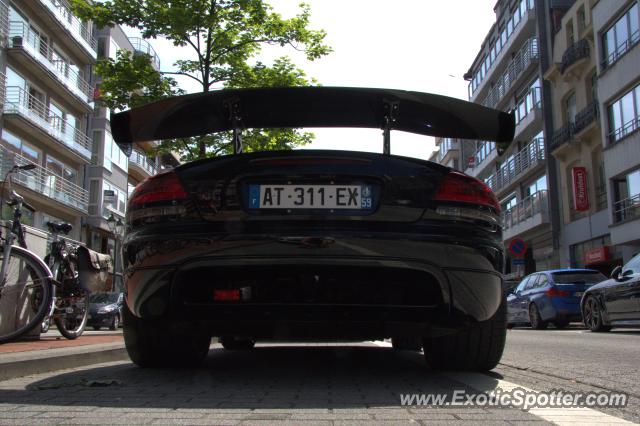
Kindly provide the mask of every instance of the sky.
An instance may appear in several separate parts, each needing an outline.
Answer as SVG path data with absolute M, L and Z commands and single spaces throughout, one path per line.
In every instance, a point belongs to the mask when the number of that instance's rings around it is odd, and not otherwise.
M 277 56 L 289 55 L 306 74 L 325 86 L 341 86 L 389 88 L 433 93 L 468 100 L 467 90 L 468 82 L 461 77 L 468 70 L 479 51 L 484 38 L 495 21 L 494 6 L 497 0 L 305 0 L 311 10 L 310 29 L 324 29 L 327 33 L 325 41 L 334 51 L 330 54 L 311 63 L 293 49 L 279 48 L 266 48 L 258 59 L 268 64 Z M 382 152 L 382 132 L 378 129 L 309 129 L 316 134 L 316 140 L 305 148 L 320 149 L 342 149 L 377 152 Z M 391 135 L 391 152 L 395 154 L 427 159 L 436 147 L 433 138 L 395 131 Z M 189 53 L 188 49 L 177 48 L 165 40 L 150 40 L 160 58 L 162 71 L 171 71 L 173 62 Z M 268 0 L 272 7 L 285 18 L 294 16 L 300 9 L 296 0 Z M 180 85 L 189 92 L 198 90 L 188 78 L 177 78 Z M 127 30 L 128 35 L 136 35 L 134 30 Z

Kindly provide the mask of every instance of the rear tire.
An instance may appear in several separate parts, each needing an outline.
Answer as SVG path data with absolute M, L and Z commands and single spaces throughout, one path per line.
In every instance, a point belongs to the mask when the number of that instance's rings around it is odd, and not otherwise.
M 542 330 L 548 328 L 548 322 L 542 320 L 538 309 L 534 302 L 529 307 L 529 316 L 530 320 L 531 328 L 538 330 Z
M 406 337 L 392 337 L 391 341 L 393 349 L 397 350 L 414 351 L 418 352 L 422 350 L 422 338 Z
M 153 367 L 191 367 L 199 365 L 204 359 L 208 353 L 211 339 L 210 335 L 204 332 L 194 331 L 190 333 L 180 333 L 172 330 L 168 321 L 138 318 L 130 312 L 126 304 L 123 308 L 123 332 L 126 349 L 132 361 L 139 366 L 144 368 Z
M 590 295 L 585 301 L 584 305 L 582 309 L 583 319 L 584 324 L 588 328 L 593 332 L 606 332 L 610 331 L 612 327 L 604 324 L 602 316 L 602 311 L 596 298 Z
M 0 289 L 0 343 L 9 342 L 27 333 L 36 327 L 40 327 L 45 316 L 49 312 L 52 296 L 51 284 L 48 271 L 42 265 L 30 252 L 14 245 L 11 250 L 7 265 L 5 284 Z M 4 258 L 4 247 L 0 245 L 0 266 Z
M 502 356 L 506 338 L 506 302 L 503 297 L 502 302 L 494 315 L 486 320 L 472 325 L 467 329 L 454 334 L 437 337 L 423 339 L 424 353 L 425 360 L 433 369 L 446 370 L 488 371 L 496 367 Z
M 249 350 L 253 349 L 255 345 L 255 341 L 251 339 L 244 339 L 232 336 L 220 336 L 220 342 L 222 346 L 225 350 Z

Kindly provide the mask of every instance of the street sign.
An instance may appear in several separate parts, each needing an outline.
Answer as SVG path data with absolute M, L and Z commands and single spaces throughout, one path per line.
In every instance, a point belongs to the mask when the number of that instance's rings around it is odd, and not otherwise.
M 116 195 L 114 190 L 104 190 L 103 193 L 103 199 L 105 203 L 114 203 L 116 199 Z
M 522 240 L 523 239 L 517 238 L 513 240 L 509 244 L 508 248 L 509 252 L 516 257 L 523 257 L 527 249 L 527 244 Z
M 515 265 L 524 265 L 525 263 L 525 259 L 521 258 L 516 258 L 512 260 L 512 264 Z

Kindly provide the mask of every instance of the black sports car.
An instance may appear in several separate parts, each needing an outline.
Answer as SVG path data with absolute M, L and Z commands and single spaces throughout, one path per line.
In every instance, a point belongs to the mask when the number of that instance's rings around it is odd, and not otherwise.
M 125 149 L 136 141 L 179 138 L 231 130 L 236 154 L 192 162 L 143 181 L 129 199 L 123 250 L 126 292 L 123 333 L 130 358 L 142 367 L 198 362 L 207 354 L 211 336 L 218 336 L 227 349 L 249 349 L 256 339 L 373 339 L 392 338 L 395 347 L 419 349 L 422 342 L 426 359 L 433 368 L 490 370 L 499 362 L 505 341 L 506 320 L 502 281 L 503 250 L 497 198 L 483 182 L 443 166 L 418 159 L 390 155 L 390 130 L 401 130 L 426 135 L 511 142 L 514 131 L 513 115 L 448 97 L 399 90 L 309 87 L 227 90 L 170 98 L 113 116 L 114 139 Z M 278 128 L 361 127 L 383 128 L 383 154 L 310 150 L 242 153 L 241 132 L 242 128 Z
M 640 326 L 640 254 L 638 254 L 622 267 L 618 266 L 612 271 L 610 279 L 599 283 L 587 289 L 581 300 L 581 309 L 584 323 L 586 327 L 595 332 L 609 331 L 613 327 Z

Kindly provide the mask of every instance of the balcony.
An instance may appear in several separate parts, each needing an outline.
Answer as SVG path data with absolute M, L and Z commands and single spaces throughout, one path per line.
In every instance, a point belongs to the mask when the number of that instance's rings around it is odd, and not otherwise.
M 610 224 L 611 242 L 616 245 L 633 243 L 640 239 L 640 226 L 638 226 L 640 215 L 640 193 L 633 196 L 613 203 L 613 225 Z
M 5 92 L 5 101 L 4 108 L 5 120 L 14 115 L 40 130 L 46 135 L 87 160 L 91 160 L 91 141 L 88 136 L 58 115 L 53 114 L 45 104 L 19 87 L 7 86 Z M 32 128 L 26 128 L 25 130 L 33 134 Z
M 509 63 L 505 71 L 496 81 L 494 85 L 481 104 L 491 108 L 496 108 L 498 104 L 502 101 L 512 88 L 516 86 L 520 77 L 524 76 L 530 68 L 530 66 L 537 63 L 539 57 L 538 42 L 536 38 L 530 38 Z
M 485 167 L 487 165 L 498 156 L 496 148 L 496 143 L 492 141 L 480 141 L 480 148 L 476 151 L 471 160 L 466 171 L 466 173 L 472 176 L 476 177 Z
M 502 213 L 503 239 L 505 241 L 515 237 L 521 235 L 538 227 L 549 223 L 549 211 L 548 194 L 547 190 L 542 190 L 537 192 L 522 200 L 517 205 Z
M 131 155 L 129 158 L 129 173 L 138 176 L 133 176 L 141 180 L 147 177 L 152 176 L 158 173 L 158 170 L 156 165 L 148 159 L 147 155 L 136 150 L 133 150 Z
M 154 68 L 159 71 L 160 69 L 160 61 L 158 56 L 152 46 L 145 40 L 141 38 L 133 37 L 129 39 L 136 53 L 146 54 L 146 55 L 150 56 L 151 62 Z
M 80 211 L 85 214 L 88 212 L 89 192 L 73 182 L 62 177 L 18 154 L 16 154 L 3 147 L 0 147 L 0 175 L 4 176 L 9 169 L 15 164 L 21 165 L 34 164 L 37 168 L 30 170 L 20 170 L 14 175 L 13 182 L 62 204 Z
M 610 54 L 602 61 L 601 65 L 603 71 L 615 63 L 628 52 L 636 45 L 640 42 L 640 30 L 637 30 L 632 34 L 625 40 L 615 47 L 614 51 Z
M 614 203 L 614 223 L 618 223 L 634 219 L 640 217 L 640 193 L 632 197 L 618 201 Z
M 39 65 L 46 70 L 39 74 L 49 82 L 51 87 L 55 89 L 58 94 L 66 99 L 70 98 L 69 94 L 80 103 L 80 107 L 87 112 L 93 111 L 93 92 L 89 83 L 79 75 L 78 71 L 74 70 L 68 62 L 60 59 L 55 59 L 57 55 L 49 43 L 41 38 L 39 34 L 32 31 L 30 27 L 19 21 L 9 23 L 9 51 L 14 54 L 17 60 L 27 66 Z
M 560 70 L 561 74 L 570 74 L 572 70 L 573 70 L 581 64 L 584 63 L 583 59 L 588 59 L 590 55 L 590 48 L 589 43 L 586 39 L 582 39 L 571 45 L 567 49 L 563 54 L 561 61 Z
M 59 40 L 86 62 L 93 63 L 97 57 L 97 40 L 93 37 L 92 30 L 92 25 L 81 21 L 76 16 L 72 14 L 69 4 L 66 0 L 21 0 L 25 7 L 29 7 L 42 19 L 53 33 L 57 33 L 62 32 L 67 33 L 70 37 L 60 36 Z
M 583 137 L 592 126 L 591 125 L 598 122 L 599 114 L 599 104 L 597 99 L 587 104 L 589 105 L 575 115 L 574 123 L 569 123 L 554 132 L 550 146 L 550 150 L 555 150 L 567 142 L 575 138 Z
M 485 181 L 490 188 L 496 193 L 503 191 L 511 185 L 525 176 L 529 172 L 534 169 L 539 165 L 544 165 L 545 158 L 544 139 L 539 138 L 532 141 L 500 167 L 498 171 L 492 175 Z
M 539 87 L 532 87 L 529 91 L 518 103 L 515 109 L 516 125 L 514 139 L 522 139 L 526 140 L 534 136 L 539 132 L 539 128 L 533 124 L 542 123 L 542 112 L 541 91 Z
M 444 138 L 440 144 L 439 151 L 437 157 L 437 163 L 444 164 L 448 162 L 451 156 L 450 154 L 457 153 L 459 152 L 459 140 L 453 140 L 449 138 Z

